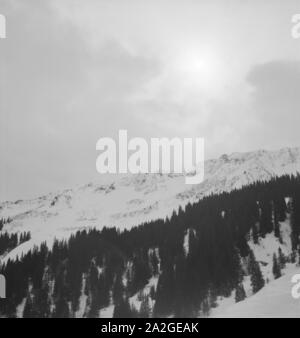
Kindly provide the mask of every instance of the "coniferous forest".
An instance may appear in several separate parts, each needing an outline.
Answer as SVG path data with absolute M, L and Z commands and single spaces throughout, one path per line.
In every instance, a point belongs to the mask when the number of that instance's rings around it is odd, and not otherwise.
M 51 249 L 44 244 L 14 261 L 8 261 L 0 270 L 7 280 L 7 299 L 0 299 L 0 316 L 9 317 L 102 317 L 106 309 L 111 308 L 111 316 L 120 318 L 141 317 L 207 317 L 220 296 L 227 297 L 234 293 L 236 302 L 244 300 L 246 295 L 243 285 L 244 276 L 248 276 L 251 281 L 252 292 L 257 293 L 267 282 L 262 273 L 262 263 L 257 260 L 249 245 L 250 242 L 258 243 L 272 232 L 280 243 L 282 239 L 281 223 L 288 220 L 291 228 L 290 234 L 291 248 L 290 255 L 285 256 L 280 249 L 274 254 L 272 271 L 275 279 L 280 277 L 286 263 L 299 263 L 300 203 L 300 177 L 285 176 L 268 182 L 261 182 L 227 193 L 209 196 L 192 205 L 188 204 L 184 209 L 180 209 L 167 219 L 152 221 L 122 232 L 115 228 L 89 229 L 75 233 L 70 239 L 63 241 L 55 241 Z M 0 250 L 2 254 L 30 238 L 30 233 L 19 236 L 9 235 L 2 231 L 0 237 Z

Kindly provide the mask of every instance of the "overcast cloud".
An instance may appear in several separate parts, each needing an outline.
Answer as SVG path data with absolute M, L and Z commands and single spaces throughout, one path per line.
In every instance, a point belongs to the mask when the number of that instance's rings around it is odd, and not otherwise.
M 229 152 L 254 150 L 262 148 L 269 149 L 300 145 L 299 121 L 300 97 L 300 41 L 291 38 L 291 18 L 294 13 L 300 13 L 299 1 L 234 1 L 153 1 L 131 1 L 127 0 L 97 1 L 56 0 L 52 1 L 28 0 L 0 0 L 0 12 L 7 17 L 7 39 L 0 41 L 0 200 L 26 198 L 77 184 L 99 179 L 95 166 L 96 157 L 95 146 L 97 139 L 104 136 L 115 137 L 119 129 L 128 129 L 129 136 L 158 137 L 175 136 L 206 137 L 206 158 L 219 156 Z

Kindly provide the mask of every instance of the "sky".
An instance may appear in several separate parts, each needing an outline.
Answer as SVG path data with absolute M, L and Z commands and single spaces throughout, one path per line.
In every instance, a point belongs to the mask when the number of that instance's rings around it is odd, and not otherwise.
M 0 201 L 30 198 L 49 192 L 100 179 L 96 169 L 96 141 L 102 137 L 117 138 L 119 129 L 127 129 L 130 137 L 205 137 L 205 158 L 214 158 L 226 153 L 300 146 L 300 40 L 292 37 L 292 16 L 300 11 L 299 0 L 243 0 L 150 0 L 84 0 L 0 0 L 0 13 L 5 15 L 7 23 L 7 39 L 0 39 Z

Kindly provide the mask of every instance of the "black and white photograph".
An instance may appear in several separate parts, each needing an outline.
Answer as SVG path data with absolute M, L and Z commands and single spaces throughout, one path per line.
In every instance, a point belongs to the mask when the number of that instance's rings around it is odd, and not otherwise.
M 0 0 L 0 318 L 74 318 L 97 318 L 98 331 L 131 335 L 139 326 L 117 326 L 118 320 L 146 320 L 152 323 L 181 319 L 182 326 L 167 327 L 168 332 L 198 331 L 197 324 L 189 326 L 188 321 L 216 318 L 300 318 L 300 0 Z M 109 324 L 101 329 L 101 323 Z

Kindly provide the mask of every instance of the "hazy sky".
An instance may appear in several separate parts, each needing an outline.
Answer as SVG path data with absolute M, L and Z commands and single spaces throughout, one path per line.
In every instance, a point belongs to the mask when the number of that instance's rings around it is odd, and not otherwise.
M 291 15 L 300 12 L 299 0 L 234 1 L 144 0 L 80 0 L 0 0 L 0 13 L 5 15 L 7 20 L 7 39 L 0 41 L 0 200 L 28 198 L 58 189 L 99 179 L 95 168 L 96 156 L 95 146 L 98 139 L 105 136 L 116 137 L 119 129 L 128 129 L 129 136 L 154 137 L 206 137 L 206 158 L 237 151 L 255 150 L 260 148 L 271 149 L 300 145 L 300 41 L 291 37 Z

